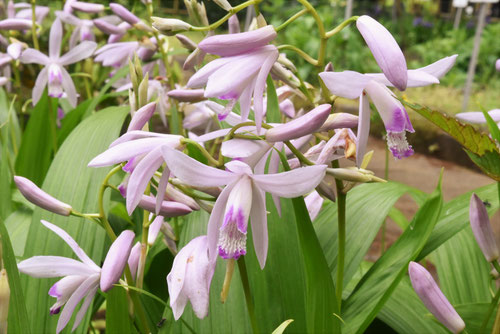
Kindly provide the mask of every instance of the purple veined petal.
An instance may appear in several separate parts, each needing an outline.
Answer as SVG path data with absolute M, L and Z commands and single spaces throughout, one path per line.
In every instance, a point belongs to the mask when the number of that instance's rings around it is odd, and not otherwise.
M 266 262 L 268 247 L 267 213 L 266 208 L 265 195 L 263 191 L 257 187 L 258 186 L 253 185 L 252 194 L 252 206 L 250 214 L 253 240 L 255 252 L 261 268 L 262 270 L 264 267 Z
M 176 217 L 181 215 L 185 215 L 193 211 L 190 207 L 185 204 L 177 202 L 169 201 L 163 201 L 160 210 L 159 215 L 165 217 Z M 141 200 L 138 206 L 150 212 L 155 212 L 156 206 L 156 201 L 154 197 L 150 196 L 143 195 Z
M 165 169 L 164 169 L 158 185 L 158 187 L 156 199 L 156 205 L 155 212 L 157 215 L 160 211 L 162 202 L 164 201 L 166 191 L 168 186 L 170 174 L 170 170 L 166 166 Z
M 53 23 L 50 30 L 49 43 L 49 57 L 53 60 L 55 60 L 59 58 L 61 49 L 61 45 L 63 33 L 62 25 L 60 19 L 56 18 Z
M 131 25 L 134 25 L 140 21 L 140 19 L 123 6 L 117 3 L 110 3 L 109 5 L 111 10 L 118 16 L 125 21 Z
M 156 240 L 161 227 L 165 219 L 161 216 L 157 216 L 150 225 L 149 228 L 148 234 L 148 238 L 147 242 L 149 246 L 152 246 Z
M 499 256 L 499 251 L 492 228 L 486 207 L 481 199 L 474 193 L 473 193 L 470 200 L 469 215 L 471 228 L 478 244 L 485 257 L 488 262 L 496 261 Z
M 350 99 L 354 99 L 360 96 L 365 87 L 372 79 L 368 76 L 357 72 L 351 71 L 344 71 L 342 72 L 323 72 L 319 74 L 320 77 L 323 81 L 332 94 L 342 97 Z
M 441 59 L 431 64 L 421 68 L 417 69 L 415 70 L 425 72 L 439 79 L 445 75 L 454 65 L 458 56 L 456 53 L 455 55 L 449 56 Z
M 137 139 L 124 142 L 111 147 L 107 150 L 96 157 L 87 165 L 90 167 L 100 167 L 112 165 L 126 161 L 127 161 L 136 156 L 147 153 L 160 146 L 166 145 L 172 147 L 178 147 L 180 144 L 180 137 L 176 136 L 171 138 L 158 137 Z
M 313 191 L 308 195 L 304 198 L 305 203 L 309 213 L 311 221 L 314 221 L 315 219 L 318 215 L 322 207 L 322 205 L 324 201 L 317 191 Z
M 32 100 L 33 105 L 36 105 L 40 99 L 44 91 L 48 81 L 48 68 L 46 65 L 40 72 L 37 77 L 32 93 Z
M 72 107 L 76 107 L 77 103 L 77 96 L 76 89 L 69 73 L 62 67 L 61 66 L 62 86 L 64 91 L 69 102 Z
M 56 333 L 58 334 L 65 328 L 69 321 L 76 307 L 81 300 L 92 291 L 95 289 L 99 281 L 99 274 L 95 274 L 88 277 L 77 289 L 69 299 L 60 315 L 57 325 Z
M 46 227 L 55 233 L 66 242 L 81 261 L 90 267 L 92 267 L 96 272 L 100 272 L 100 267 L 96 265 L 94 261 L 92 261 L 84 251 L 72 237 L 65 231 L 59 227 L 55 225 L 44 220 L 41 220 L 41 223 Z
M 75 1 L 71 3 L 71 6 L 73 10 L 79 11 L 87 13 L 96 14 L 101 12 L 105 10 L 105 6 L 101 4 L 90 3 L 79 1 Z
M 132 248 L 129 256 L 128 263 L 132 276 L 133 280 L 134 278 L 134 281 L 137 275 L 138 266 L 141 250 L 141 243 L 137 242 Z
M 238 176 L 232 173 L 207 166 L 180 152 L 164 146 L 162 149 L 163 156 L 169 168 L 173 173 L 177 177 L 189 185 L 203 187 L 213 187 L 225 185 L 230 183 L 238 177 Z
M 131 174 L 127 188 L 126 205 L 129 214 L 130 216 L 142 198 L 142 196 L 155 171 L 159 169 L 163 163 L 163 157 L 161 151 L 161 146 L 159 146 L 147 154 L 139 163 Z
M 273 65 L 279 57 L 279 53 L 277 49 L 274 45 L 270 45 L 261 48 L 263 49 L 268 48 L 270 51 L 264 62 L 261 67 L 257 77 L 253 96 L 254 100 L 253 102 L 255 119 L 257 134 L 260 134 L 261 128 L 262 123 L 264 115 L 263 95 L 266 87 L 266 81 L 270 71 Z
M 358 125 L 356 147 L 356 164 L 359 169 L 362 162 L 365 154 L 368 140 L 369 136 L 370 126 L 370 111 L 371 113 L 369 102 L 367 96 L 363 93 L 361 93 L 359 101 L 359 112 Z
M 98 288 L 96 285 L 95 287 L 90 290 L 86 296 L 75 318 L 74 325 L 73 323 L 72 331 L 76 331 L 75 330 L 79 325 L 80 324 L 94 297 L 97 292 Z
M 134 140 L 146 138 L 163 138 L 168 140 L 175 141 L 179 142 L 182 137 L 183 136 L 167 134 L 145 131 L 137 130 L 127 132 L 111 143 L 109 147 L 112 147 L 122 143 Z
M 135 235 L 131 230 L 125 230 L 115 240 L 110 247 L 102 266 L 100 281 L 100 287 L 103 292 L 105 292 L 112 288 L 122 275 L 126 264 L 130 254 Z
M 141 130 L 153 115 L 156 109 L 157 103 L 155 102 L 150 102 L 142 107 L 138 110 L 136 111 L 132 118 L 128 128 L 126 132 L 137 130 Z
M 35 49 L 29 48 L 22 52 L 20 59 L 21 63 L 28 64 L 34 63 L 43 65 L 47 66 L 50 62 L 50 60 L 46 55 Z
M 329 116 L 331 109 L 331 104 L 322 104 L 302 116 L 292 120 L 289 122 L 267 130 L 266 135 L 266 140 L 271 142 L 284 141 L 294 139 L 316 132 L 323 124 Z
M 209 258 L 210 262 L 215 263 L 218 255 L 217 246 L 219 238 L 220 228 L 223 222 L 224 215 L 227 201 L 232 190 L 239 178 L 227 185 L 219 195 L 212 210 L 207 227 L 208 249 Z
M 200 49 L 208 53 L 215 54 L 220 56 L 227 57 L 248 53 L 252 50 L 265 46 L 277 36 L 277 34 L 273 26 L 269 25 L 262 28 L 247 32 L 211 36 L 211 37 L 206 38 L 198 44 Z
M 294 170 L 276 174 L 252 175 L 252 178 L 257 186 L 264 191 L 286 198 L 291 198 L 306 194 L 315 188 L 321 181 L 325 175 L 327 166 L 325 165 L 317 165 L 313 166 L 303 167 Z
M 59 59 L 58 63 L 63 66 L 72 64 L 84 59 L 88 58 L 92 56 L 97 47 L 97 43 L 90 41 L 84 41 L 73 48 L 65 54 Z
M 462 121 L 478 124 L 482 124 L 486 123 L 486 120 L 483 113 L 479 112 L 475 111 L 477 112 L 469 112 L 459 113 L 455 115 L 456 118 Z M 489 111 L 488 112 L 488 113 L 493 120 L 493 121 L 498 122 L 500 121 L 500 109 L 493 109 Z
M 406 89 L 408 79 L 406 62 L 403 53 L 394 38 L 385 27 L 369 16 L 363 15 L 357 19 L 356 24 L 357 27 L 371 51 L 377 63 L 389 81 L 393 83 L 395 87 L 402 91 Z
M 64 90 L 62 82 L 63 78 L 62 72 L 63 68 L 57 64 L 53 63 L 48 66 L 48 95 L 51 97 L 61 98 L 64 94 Z
M 34 256 L 19 263 L 18 266 L 19 271 L 30 276 L 38 278 L 42 278 L 59 277 L 73 275 L 87 276 L 96 274 L 96 271 L 91 267 L 79 261 L 69 258 L 57 256 Z

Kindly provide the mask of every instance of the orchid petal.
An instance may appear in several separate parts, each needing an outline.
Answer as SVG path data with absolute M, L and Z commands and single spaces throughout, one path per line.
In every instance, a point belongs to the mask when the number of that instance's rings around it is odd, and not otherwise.
M 169 201 L 163 201 L 160 210 L 159 215 L 166 217 L 176 217 L 181 215 L 185 215 L 193 211 L 188 205 L 179 202 Z M 143 195 L 141 200 L 138 206 L 150 212 L 155 212 L 156 208 L 156 201 L 154 197 L 150 196 Z
M 147 242 L 149 246 L 152 246 L 156 240 L 157 237 L 161 227 L 162 227 L 164 220 L 165 219 L 161 216 L 157 216 L 150 225 L 149 228 L 148 234 L 148 238 Z
M 439 83 L 439 79 L 436 77 L 419 69 L 415 70 L 408 70 L 408 78 L 407 87 L 420 87 Z M 387 79 L 383 73 L 367 73 L 366 75 L 372 78 L 378 82 L 386 86 L 393 87 L 394 85 Z
M 320 77 L 323 81 L 332 94 L 342 97 L 350 99 L 354 99 L 360 96 L 363 90 L 368 83 L 368 82 L 372 80 L 369 76 L 356 72 L 352 71 L 344 71 L 342 72 L 323 72 L 319 74 Z
M 322 207 L 324 201 L 317 191 L 314 191 L 307 195 L 304 200 L 310 216 L 311 221 L 314 221 L 315 219 L 318 215 Z
M 135 235 L 131 230 L 125 230 L 115 240 L 110 247 L 103 263 L 100 278 L 100 287 L 103 292 L 105 292 L 112 288 L 122 275 L 126 264 L 130 254 Z
M 57 256 L 34 256 L 19 263 L 18 268 L 20 272 L 27 274 L 33 277 L 42 278 L 59 277 L 71 275 L 82 275 L 86 276 L 95 274 L 96 272 L 93 268 L 79 261 L 69 258 Z
M 164 199 L 165 195 L 168 185 L 170 174 L 170 170 L 166 167 L 163 172 L 159 182 L 157 191 L 156 200 L 156 206 L 155 213 L 158 214 L 161 208 L 161 205 Z
M 239 176 L 232 173 L 207 166 L 180 152 L 167 147 L 163 147 L 162 152 L 167 165 L 174 175 L 191 186 L 208 187 L 221 186 L 230 183 Z
M 92 261 L 84 251 L 70 235 L 65 231 L 59 227 L 55 225 L 44 220 L 41 220 L 41 223 L 46 227 L 55 233 L 66 242 L 81 261 L 91 267 L 97 272 L 100 271 L 100 267 L 97 266 L 94 261 Z
M 425 72 L 439 79 L 440 78 L 444 76 L 454 65 L 458 56 L 456 53 L 455 55 L 449 56 L 441 59 L 431 64 L 421 68 L 417 69 L 417 71 L 420 71 Z
M 462 113 L 459 113 L 455 115 L 455 117 L 462 121 L 463 121 L 476 124 L 481 124 L 486 123 L 486 120 L 483 113 L 481 112 L 466 112 Z M 500 109 L 493 109 L 489 111 L 488 112 L 488 113 L 495 123 L 500 121 Z
M 69 74 L 62 66 L 61 68 L 62 82 L 62 86 L 66 94 L 67 98 L 69 102 L 72 107 L 76 107 L 77 103 L 77 94 L 76 89 L 70 75 Z
M 125 142 L 138 139 L 156 137 L 164 138 L 170 140 L 174 142 L 179 142 L 182 136 L 176 135 L 159 133 L 139 130 L 134 130 L 125 133 L 110 144 L 110 147 L 112 147 Z
M 171 305 L 175 304 L 177 300 L 182 294 L 183 287 L 185 283 L 186 274 L 186 270 L 188 265 L 188 258 L 193 252 L 196 248 L 196 239 L 207 238 L 204 236 L 200 236 L 193 239 L 183 247 L 181 248 L 179 252 L 175 257 L 172 266 L 171 272 L 167 276 L 168 288 L 170 300 Z M 178 315 L 174 313 L 174 314 L 178 320 Z M 182 307 L 181 313 L 184 308 Z
M 59 63 L 61 65 L 67 65 L 72 64 L 84 59 L 88 58 L 92 56 L 97 47 L 97 43 L 90 41 L 84 41 L 73 48 L 61 57 L 60 56 Z
M 356 148 L 356 164 L 359 169 L 362 162 L 365 154 L 369 135 L 370 125 L 370 107 L 368 99 L 364 94 L 360 94 L 359 107 L 359 111 L 358 126 Z
M 253 185 L 252 194 L 252 205 L 250 214 L 253 240 L 255 252 L 261 268 L 262 270 L 264 267 L 266 262 L 268 247 L 267 213 L 266 209 L 265 196 L 264 192 L 260 189 L 257 186 Z
M 97 286 L 90 290 L 90 291 L 86 296 L 75 318 L 72 330 L 73 331 L 76 329 L 81 322 L 93 299 L 98 289 L 98 287 Z
M 42 69 L 38 75 L 33 88 L 32 95 L 32 100 L 33 105 L 36 105 L 40 99 L 44 91 L 48 81 L 48 68 L 47 66 Z
M 253 96 L 254 98 L 253 104 L 254 108 L 254 112 L 257 134 L 261 133 L 260 132 L 264 115 L 263 96 L 266 85 L 266 81 L 270 71 L 273 65 L 279 57 L 279 52 L 275 46 L 270 45 L 262 48 L 268 48 L 271 50 L 269 54 L 262 65 L 257 77 Z
M 49 57 L 54 60 L 59 58 L 60 54 L 61 46 L 63 31 L 61 22 L 59 18 L 56 18 L 53 23 L 50 30 L 49 45 Z
M 21 55 L 20 57 L 20 61 L 25 64 L 29 64 L 34 63 L 43 65 L 47 65 L 50 63 L 50 59 L 44 54 L 37 50 L 35 49 L 29 48 L 25 50 L 24 50 Z
M 234 60 L 234 58 L 219 58 L 209 63 L 196 72 L 189 80 L 186 87 L 193 88 L 200 88 L 204 86 L 207 82 L 209 78 L 212 74 L 223 66 Z M 241 56 L 238 57 L 241 58 Z
M 325 175 L 327 166 L 325 165 L 316 165 L 314 166 L 303 167 L 294 170 L 276 174 L 254 175 L 251 176 L 256 185 L 267 192 L 286 198 L 291 198 L 299 196 L 309 192 L 315 188 L 321 181 Z

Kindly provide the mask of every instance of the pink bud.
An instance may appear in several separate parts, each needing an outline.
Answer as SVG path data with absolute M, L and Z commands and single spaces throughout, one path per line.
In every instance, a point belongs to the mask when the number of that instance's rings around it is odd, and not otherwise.
M 93 22 L 96 27 L 100 30 L 106 34 L 112 35 L 113 34 L 123 34 L 126 32 L 126 28 L 123 26 L 116 26 L 110 23 L 103 19 L 94 19 Z
M 71 8 L 74 10 L 83 12 L 88 13 L 99 13 L 105 10 L 105 6 L 101 4 L 89 3 L 78 1 L 76 1 L 71 3 Z
M 356 25 L 358 29 L 371 51 L 377 63 L 389 81 L 397 88 L 402 91 L 406 89 L 408 78 L 407 67 L 405 59 L 402 51 L 394 38 L 391 34 L 385 27 L 369 16 L 363 15 L 357 19 Z
M 14 176 L 14 180 L 18 188 L 23 195 L 27 200 L 40 207 L 44 209 L 60 215 L 69 216 L 72 210 L 71 206 L 56 199 L 42 190 L 31 181 L 29 179 L 19 176 Z
M 118 16 L 125 21 L 132 25 L 134 25 L 140 21 L 140 19 L 123 6 L 119 4 L 115 3 L 110 3 L 110 9 Z
M 284 141 L 301 137 L 312 133 L 318 130 L 326 120 L 331 110 L 331 105 L 327 104 L 322 104 L 304 115 L 289 122 L 267 130 L 266 135 L 266 140 L 271 142 Z
M 228 29 L 230 34 L 239 33 L 240 33 L 240 26 L 237 14 L 235 14 L 231 16 L 228 21 Z
M 484 204 L 476 194 L 472 194 L 470 202 L 470 209 L 469 214 L 471 227 L 477 242 L 481 249 L 487 261 L 491 262 L 499 258 L 499 253 L 486 208 Z
M 176 34 L 175 36 L 181 43 L 185 48 L 191 51 L 193 51 L 197 48 L 197 44 L 194 42 L 188 37 L 182 34 Z
M 318 131 L 319 132 L 327 131 L 336 129 L 347 128 L 353 128 L 357 126 L 358 120 L 358 116 L 347 113 L 335 113 L 330 115 L 329 115 L 327 119 Z
M 188 206 L 181 203 L 169 201 L 163 201 L 160 210 L 159 215 L 166 217 L 174 217 L 187 214 L 193 210 Z M 156 201 L 155 197 L 143 195 L 141 200 L 138 206 L 150 212 L 156 212 Z
M 152 102 L 145 105 L 135 112 L 135 113 L 132 118 L 128 128 L 127 131 L 128 132 L 136 130 L 141 130 L 153 115 L 156 109 L 156 102 Z
M 100 282 L 100 287 L 103 292 L 105 292 L 112 288 L 122 275 L 124 269 L 130 254 L 135 234 L 129 230 L 124 230 L 118 237 L 111 246 L 107 254 L 102 267 Z
M 26 30 L 31 29 L 32 25 L 32 20 L 23 19 L 15 18 L 8 18 L 10 19 L 1 20 L 0 23 L 0 30 Z
M 168 96 L 181 102 L 197 102 L 202 101 L 206 99 L 204 96 L 204 90 L 202 89 L 176 89 L 169 91 L 167 94 Z
M 465 328 L 465 324 L 453 307 L 444 295 L 428 271 L 421 265 L 415 262 L 410 262 L 409 267 L 409 274 L 413 288 L 428 310 L 447 328 L 454 333 L 459 333 Z

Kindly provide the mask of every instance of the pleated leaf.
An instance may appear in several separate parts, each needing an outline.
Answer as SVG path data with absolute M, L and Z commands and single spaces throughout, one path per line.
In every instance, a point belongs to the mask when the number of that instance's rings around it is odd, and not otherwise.
M 267 84 L 267 100 L 266 123 L 279 123 L 281 120 L 281 114 L 279 108 L 279 103 L 277 94 L 274 83 L 270 75 L 269 75 L 266 82 Z

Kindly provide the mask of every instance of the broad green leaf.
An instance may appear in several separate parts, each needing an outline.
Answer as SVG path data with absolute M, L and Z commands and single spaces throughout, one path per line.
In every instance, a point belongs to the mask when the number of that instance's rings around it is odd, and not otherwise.
M 118 137 L 122 124 L 127 113 L 127 107 L 111 107 L 94 114 L 81 123 L 68 137 L 64 142 L 51 165 L 42 189 L 57 198 L 71 205 L 79 212 L 97 212 L 97 200 L 98 190 L 109 168 L 88 168 L 87 164 L 91 159 L 105 150 L 112 141 Z M 100 264 L 104 256 L 105 246 L 109 242 L 103 229 L 92 222 L 80 218 L 59 216 L 36 207 L 28 234 L 24 257 L 43 255 L 54 255 L 70 257 L 75 257 L 70 248 L 56 235 L 41 224 L 39 220 L 44 219 L 59 226 L 68 232 L 79 244 L 82 248 L 96 263 Z M 56 279 L 41 279 L 22 275 L 21 279 L 33 331 L 51 333 L 55 332 L 58 316 L 48 316 L 49 307 L 56 301 L 46 293 Z M 77 330 L 78 334 L 87 332 L 87 326 L 90 316 L 89 311 Z M 109 202 L 109 191 L 106 192 L 105 205 Z M 72 321 L 64 331 L 70 333 Z
M 493 333 L 492 330 L 495 318 L 497 312 L 498 306 L 494 309 L 488 322 L 487 322 L 485 330 L 481 330 L 486 315 L 490 307 L 490 303 L 470 303 L 472 304 L 453 305 L 459 315 L 461 316 L 464 321 L 466 325 L 466 329 L 469 334 L 476 334 Z
M 472 161 L 477 165 L 490 177 L 497 181 L 500 181 L 500 152 L 494 141 L 486 134 L 478 132 L 474 127 L 469 124 L 463 124 L 454 118 L 451 118 L 437 111 L 433 111 L 426 107 L 404 101 L 403 103 L 446 132 L 461 144 L 465 149 Z
M 344 305 L 342 316 L 346 324 L 344 328 L 346 333 L 363 333 L 376 316 L 379 311 L 390 296 L 406 273 L 409 262 L 415 259 L 422 249 L 430 235 L 440 215 L 442 204 L 441 184 L 437 188 L 417 212 L 409 226 L 401 236 L 377 261 L 363 277 L 347 300 Z
M 267 100 L 266 123 L 281 123 L 281 114 L 279 108 L 279 103 L 274 83 L 270 75 L 269 75 L 266 82 L 267 84 Z
M 448 299 L 453 305 L 460 304 L 487 302 L 491 301 L 491 295 L 490 291 L 493 287 L 490 275 L 490 265 L 486 260 L 475 240 L 469 225 L 453 237 L 441 245 L 437 250 L 432 253 L 432 258 L 437 270 L 441 289 Z
M 393 205 L 404 193 L 414 191 L 411 187 L 394 182 L 374 183 L 360 185 L 348 192 L 346 206 L 346 246 L 344 280 L 344 286 L 347 286 L 363 259 Z M 328 202 L 314 221 L 314 226 L 333 277 L 336 277 L 337 258 L 338 250 L 337 209 L 335 203 Z
M 0 189 L 2 189 L 3 194 L 0 198 L 0 219 L 6 219 L 12 211 L 11 188 L 11 183 L 12 177 L 11 172 L 9 166 L 9 154 L 7 146 L 7 143 L 2 143 L 0 150 Z
M 114 287 L 107 293 L 106 302 L 106 333 L 120 334 L 124 334 L 131 333 L 131 325 L 129 315 L 129 304 L 127 298 L 127 294 L 124 288 L 118 287 Z
M 285 321 L 272 332 L 272 334 L 282 334 L 288 326 L 289 325 L 295 320 L 292 319 L 290 319 Z
M 29 179 L 39 186 L 41 185 L 49 168 L 53 151 L 53 132 L 49 129 L 53 126 L 50 122 L 51 118 L 48 112 L 56 112 L 49 107 L 49 99 L 45 91 L 37 104 L 32 111 L 27 125 L 22 137 L 22 141 L 16 161 L 15 167 L 16 173 Z
M 61 121 L 61 127 L 58 132 L 58 145 L 60 146 L 71 132 L 81 121 L 84 113 L 88 107 L 92 102 L 92 100 L 86 100 L 78 105 L 78 106 L 66 114 L 64 118 Z
M 500 131 L 499 127 L 486 110 L 482 109 L 482 112 L 486 120 L 487 126 L 492 138 L 496 140 L 496 141 L 500 143 Z
M 401 228 L 404 230 L 405 229 L 409 226 L 410 223 L 408 221 L 403 213 L 398 209 L 394 207 L 392 207 L 389 212 L 388 216 Z
M 488 212 L 490 215 L 499 208 L 497 184 L 492 184 L 474 190 L 457 197 L 443 205 L 442 214 L 431 236 L 417 259 L 419 261 L 435 250 L 442 244 L 466 227 L 469 223 L 469 205 L 472 192 L 476 193 L 483 201 L 488 201 L 491 205 L 487 207 Z
M 32 211 L 24 208 L 20 208 L 20 209 L 12 213 L 5 221 L 5 225 L 12 243 L 12 245 L 15 256 L 20 258 L 23 256 L 27 237 L 28 232 L 32 217 Z
M 31 317 L 28 317 L 25 300 L 20 282 L 18 269 L 15 257 L 7 230 L 2 219 L 0 217 L 0 244 L 2 255 L 2 262 L 7 272 L 8 280 L 10 291 L 9 311 L 8 316 L 8 333 L 31 333 L 30 326 L 29 326 Z
M 404 277 L 378 314 L 377 317 L 393 328 L 397 333 L 414 334 L 430 333 L 435 334 L 444 334 L 449 332 L 444 327 L 438 324 L 416 294 L 411 286 L 410 281 L 408 277 Z

